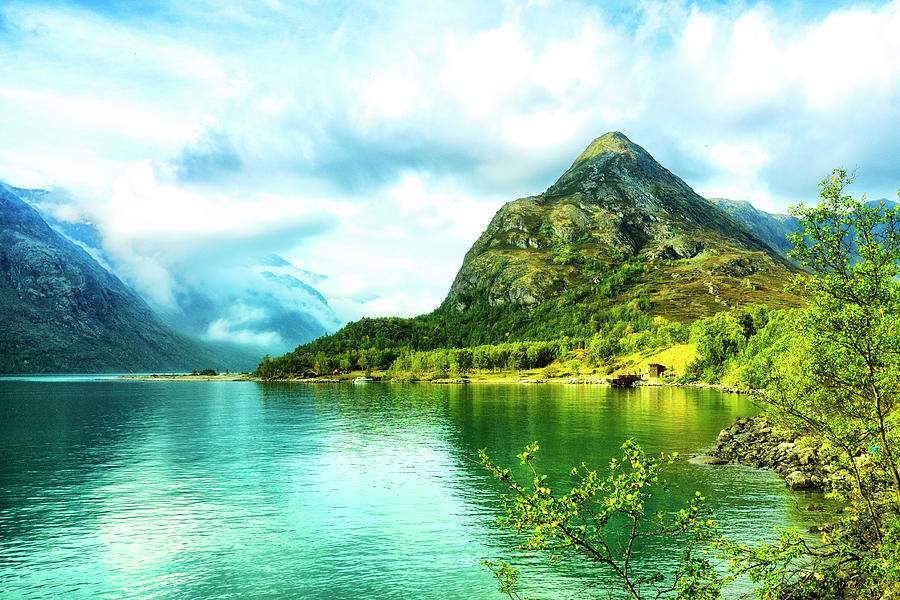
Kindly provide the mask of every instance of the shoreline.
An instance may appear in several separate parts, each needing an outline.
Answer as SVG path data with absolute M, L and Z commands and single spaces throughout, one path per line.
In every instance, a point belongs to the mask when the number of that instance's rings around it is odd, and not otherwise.
M 364 383 L 383 384 L 419 384 L 452 385 L 488 384 L 545 385 L 596 385 L 612 387 L 606 377 L 597 377 L 535 378 L 523 377 L 519 378 L 502 376 L 494 377 L 477 376 L 477 378 L 465 377 L 429 380 L 425 379 L 410 380 L 382 379 Z M 123 375 L 115 379 L 137 381 L 211 381 L 312 384 L 331 384 L 354 383 L 355 377 L 326 377 L 308 378 L 290 377 L 266 379 L 244 374 L 234 374 L 210 376 L 206 375 L 176 374 L 155 374 L 151 375 Z M 753 390 L 729 387 L 721 384 L 713 384 L 702 382 L 680 383 L 652 378 L 636 381 L 632 389 L 643 387 L 670 387 L 708 389 L 735 394 L 751 394 Z

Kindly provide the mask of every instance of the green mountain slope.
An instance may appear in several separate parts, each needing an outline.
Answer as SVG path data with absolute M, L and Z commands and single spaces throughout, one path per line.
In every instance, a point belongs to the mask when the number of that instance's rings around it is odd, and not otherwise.
M 387 364 L 401 347 L 416 350 L 569 338 L 575 346 L 599 335 L 623 335 L 665 322 L 685 323 L 741 304 L 766 304 L 773 308 L 797 306 L 800 300 L 784 291 L 784 285 L 796 270 L 784 257 L 722 209 L 702 197 L 621 133 L 613 132 L 594 140 L 557 182 L 542 194 L 509 202 L 500 209 L 466 255 L 445 301 L 434 312 L 411 319 L 365 319 L 347 325 L 341 331 L 297 348 L 290 358 L 291 368 L 310 368 L 318 359 L 341 356 L 348 359 L 368 348 L 378 364 Z
M 83 249 L 53 231 L 34 209 L 21 199 L 18 189 L 0 183 L 0 315 L 0 373 L 124 372 L 188 370 L 192 368 L 247 368 L 252 358 L 242 351 L 211 347 L 176 334 L 161 323 L 146 304 L 116 277 L 104 269 Z
M 726 212 L 693 191 L 687 184 L 657 163 L 645 150 L 616 131 L 594 140 L 563 176 L 543 194 L 506 203 L 468 253 L 447 297 L 451 307 L 465 311 L 476 298 L 486 297 L 488 303 L 532 306 L 574 287 L 610 294 L 602 287 L 605 273 L 625 261 L 641 263 L 644 268 L 628 291 L 649 294 L 655 313 L 681 321 L 696 318 L 739 303 L 795 304 L 795 299 L 784 296 L 780 288 L 793 269 L 782 256 Z

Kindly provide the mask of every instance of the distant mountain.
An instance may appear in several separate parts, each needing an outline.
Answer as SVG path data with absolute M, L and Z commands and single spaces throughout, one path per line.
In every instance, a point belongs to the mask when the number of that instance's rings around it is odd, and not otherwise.
M 278 255 L 271 255 L 207 262 L 201 270 L 194 265 L 167 265 L 167 271 L 172 280 L 174 305 L 154 305 L 157 313 L 166 324 L 184 335 L 214 342 L 229 341 L 240 345 L 253 353 L 282 352 L 338 329 L 341 323 L 323 295 L 314 286 L 326 281 L 327 277 L 297 267 Z M 84 249 L 102 265 L 113 272 L 128 273 L 115 258 L 104 253 L 102 235 L 93 223 L 84 218 L 65 220 L 56 217 L 60 204 L 52 193 L 42 190 L 23 190 L 21 196 L 37 209 L 52 228 Z M 153 304 L 153 299 L 148 295 L 144 299 Z
M 865 202 L 866 206 L 871 208 L 873 207 L 877 207 L 880 205 L 886 208 L 890 209 L 894 208 L 898 206 L 898 202 L 890 200 L 886 198 L 883 198 L 878 200 L 869 200 Z
M 796 232 L 799 226 L 799 219 L 790 215 L 771 213 L 757 209 L 747 202 L 722 198 L 710 198 L 709 200 L 744 225 L 753 233 L 768 244 L 786 258 L 789 252 L 793 250 L 793 244 L 789 241 L 788 236 Z M 899 203 L 883 198 L 879 200 L 870 200 L 865 202 L 866 206 L 872 208 L 881 205 L 887 208 L 894 208 Z
M 327 278 L 301 269 L 276 255 L 229 260 L 200 270 L 187 271 L 173 269 L 170 273 L 178 290 L 175 294 L 176 306 L 159 311 L 164 320 L 180 332 L 203 339 L 230 339 L 268 353 L 282 352 L 338 329 L 341 323 L 322 294 L 312 285 Z
M 251 355 L 233 348 L 213 347 L 181 336 L 162 324 L 145 302 L 80 247 L 53 230 L 29 203 L 39 191 L 19 189 L 0 183 L 0 315 L 0 373 L 182 371 L 193 368 L 242 369 L 252 365 Z
M 628 287 L 627 293 L 648 293 L 657 313 L 680 320 L 693 319 L 738 303 L 753 302 L 778 306 L 797 303 L 781 291 L 793 268 L 778 251 L 717 205 L 695 193 L 686 183 L 656 162 L 649 153 L 617 131 L 595 139 L 559 180 L 542 194 L 509 202 L 500 209 L 466 256 L 444 304 L 464 311 L 481 298 L 492 304 L 513 303 L 527 308 L 574 289 L 594 289 L 603 285 L 603 272 L 625 261 L 638 261 L 644 265 L 643 273 Z
M 798 219 L 789 215 L 770 213 L 757 209 L 748 202 L 721 198 L 710 198 L 709 200 L 747 227 L 754 234 L 784 256 L 794 248 L 788 239 L 789 235 L 795 232 L 799 224 Z

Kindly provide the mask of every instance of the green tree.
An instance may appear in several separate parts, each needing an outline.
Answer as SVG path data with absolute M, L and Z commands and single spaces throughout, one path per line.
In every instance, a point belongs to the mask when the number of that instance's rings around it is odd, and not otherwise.
M 791 255 L 809 272 L 796 277 L 791 287 L 808 301 L 808 307 L 791 313 L 786 350 L 770 362 L 769 394 L 764 398 L 775 417 L 839 450 L 853 478 L 847 489 L 835 491 L 850 503 L 849 517 L 832 536 L 850 535 L 844 568 L 853 568 L 861 580 L 859 597 L 881 597 L 885 589 L 900 586 L 900 516 L 900 474 L 897 467 L 900 454 L 900 282 L 900 209 L 858 200 L 843 193 L 852 180 L 842 169 L 820 183 L 820 201 L 817 206 L 791 208 L 801 227 L 792 238 L 795 248 Z
M 565 556 L 579 558 L 600 566 L 618 579 L 624 592 L 634 600 L 645 598 L 669 598 L 707 600 L 719 598 L 723 586 L 742 574 L 757 570 L 750 576 L 760 580 L 798 556 L 790 534 L 777 544 L 754 550 L 728 542 L 721 536 L 700 492 L 689 498 L 679 510 L 671 514 L 664 511 L 649 513 L 648 502 L 667 487 L 661 475 L 663 464 L 673 462 L 677 455 L 662 456 L 662 461 L 646 456 L 642 448 L 631 439 L 621 445 L 622 461 L 612 459 L 606 476 L 584 464 L 571 470 L 574 485 L 568 493 L 557 496 L 544 476 L 533 467 L 539 444 L 529 444 L 517 458 L 529 468 L 532 478 L 531 486 L 519 484 L 509 468 L 500 468 L 483 450 L 479 451 L 480 462 L 491 474 L 508 487 L 510 493 L 502 497 L 499 526 L 526 537 L 517 548 L 524 553 L 543 552 L 553 564 Z M 667 537 L 681 548 L 674 570 L 668 574 L 643 567 L 635 561 L 641 539 Z M 500 582 L 500 591 L 513 599 L 521 598 L 515 588 L 520 573 L 507 563 L 484 561 Z
M 459 372 L 466 373 L 473 367 L 473 351 L 469 348 L 462 348 L 454 351 L 454 363 Z
M 850 463 L 857 465 L 853 458 L 864 452 L 888 483 L 890 502 L 900 511 L 900 473 L 898 467 L 900 436 L 900 283 L 900 207 L 888 208 L 881 203 L 873 206 L 843 193 L 852 180 L 840 169 L 820 183 L 820 204 L 808 208 L 802 205 L 791 210 L 800 220 L 800 231 L 791 238 L 795 246 L 791 256 L 811 273 L 795 277 L 792 287 L 808 301 L 808 308 L 799 312 L 794 324 L 791 352 L 783 357 L 773 379 L 771 405 L 792 420 L 794 425 L 824 438 L 846 452 Z M 879 476 L 866 482 L 857 468 L 857 481 L 863 494 L 876 501 Z
M 527 351 L 523 345 L 519 344 L 515 344 L 511 349 L 508 356 L 507 364 L 510 369 L 518 372 L 525 368 L 528 366 Z
M 263 359 L 263 360 L 253 374 L 254 376 L 263 378 L 264 379 L 271 379 L 274 375 L 274 366 L 270 357 L 267 353 Z
M 315 365 L 314 367 L 317 374 L 320 375 L 329 373 L 332 369 L 332 364 L 329 358 L 325 354 L 325 353 L 321 351 L 316 354 L 315 359 Z

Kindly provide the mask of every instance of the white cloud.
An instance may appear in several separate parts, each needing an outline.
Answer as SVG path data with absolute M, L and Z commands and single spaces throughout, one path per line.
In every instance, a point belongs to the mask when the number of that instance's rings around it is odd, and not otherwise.
M 760 168 L 769 162 L 770 158 L 765 149 L 758 144 L 749 143 L 736 145 L 721 143 L 711 147 L 709 153 L 711 161 L 717 166 L 731 173 L 741 176 L 751 176 L 756 175 Z
M 620 129 L 702 193 L 754 201 L 773 211 L 814 195 L 817 180 L 835 166 L 860 167 L 860 186 L 872 197 L 893 196 L 898 186 L 900 67 L 900 1 L 827 10 L 811 3 L 794 7 L 646 1 L 619 19 L 589 3 L 552 1 L 506 6 L 471 2 L 395 3 L 345 11 L 326 5 L 247 5 L 225 0 L 215 5 L 162 4 L 163 16 L 90 12 L 56 3 L 12 2 L 0 8 L 7 26 L 0 39 L 0 167 L 0 177 L 19 187 L 70 187 L 105 233 L 107 250 L 154 301 L 165 306 L 180 290 L 169 274 L 191 256 L 226 257 L 261 249 L 281 253 L 298 265 L 332 276 L 322 288 L 341 316 L 426 312 L 442 300 L 465 252 L 503 202 L 545 190 L 594 136 Z M 232 170 L 209 169 L 188 182 L 177 176 L 186 147 L 201 152 L 211 131 L 233 146 Z
M 257 332 L 251 329 L 244 329 L 240 327 L 240 322 L 233 323 L 224 318 L 213 321 L 207 329 L 205 337 L 210 340 L 224 342 L 272 348 L 282 346 L 284 342 L 278 332 L 272 331 Z

